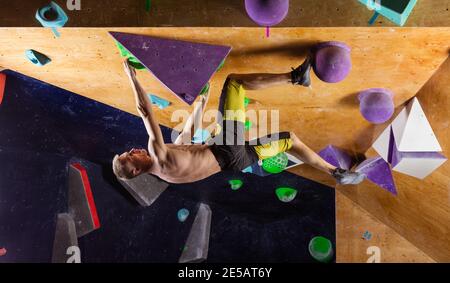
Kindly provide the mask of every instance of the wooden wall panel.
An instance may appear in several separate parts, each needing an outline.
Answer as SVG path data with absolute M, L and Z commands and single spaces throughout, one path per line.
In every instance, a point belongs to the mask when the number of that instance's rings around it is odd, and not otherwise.
M 396 197 L 368 182 L 356 187 L 350 186 L 338 188 L 341 192 L 360 205 L 374 216 L 389 226 L 438 262 L 450 262 L 450 162 L 448 161 L 437 170 L 423 180 L 417 179 L 394 171 L 394 177 L 399 195 Z M 450 75 L 450 59 L 447 59 L 443 65 L 419 92 L 417 96 L 438 139 L 443 149 L 443 153 L 446 157 L 450 157 L 450 131 L 449 127 L 450 117 L 450 85 L 448 79 Z M 368 157 L 376 155 L 372 148 L 367 153 Z
M 380 248 L 380 263 L 433 263 L 435 261 L 392 229 L 381 222 L 341 193 L 337 190 L 336 195 L 336 240 L 336 261 L 339 263 L 366 263 L 370 256 L 367 253 L 367 249 L 372 246 Z M 363 235 L 367 230 L 371 235 L 371 239 L 364 239 Z

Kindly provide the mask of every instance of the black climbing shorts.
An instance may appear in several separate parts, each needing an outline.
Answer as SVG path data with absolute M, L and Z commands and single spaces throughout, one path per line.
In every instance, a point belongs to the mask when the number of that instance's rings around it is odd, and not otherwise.
M 219 112 L 222 116 L 217 118 L 218 124 L 214 137 L 210 140 L 207 143 L 218 162 L 222 170 L 226 170 L 241 171 L 256 162 L 276 155 L 281 152 L 288 151 L 292 146 L 292 140 L 289 132 L 283 132 L 269 135 L 249 142 L 245 140 L 245 110 L 244 105 L 245 91 L 239 83 L 233 80 L 227 79 L 223 88 L 220 99 Z

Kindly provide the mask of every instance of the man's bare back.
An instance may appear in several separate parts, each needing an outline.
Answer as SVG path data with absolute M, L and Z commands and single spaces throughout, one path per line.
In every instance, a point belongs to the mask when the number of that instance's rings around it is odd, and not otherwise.
M 165 160 L 161 161 L 155 161 L 150 173 L 155 175 L 164 180 L 171 183 L 188 183 L 197 181 L 222 171 L 215 157 L 207 145 L 181 145 L 167 144 L 167 155 Z

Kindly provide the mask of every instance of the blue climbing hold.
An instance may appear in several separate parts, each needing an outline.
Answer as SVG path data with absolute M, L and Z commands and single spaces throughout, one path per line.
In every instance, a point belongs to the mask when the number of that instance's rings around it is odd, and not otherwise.
M 181 222 L 183 222 L 188 218 L 189 214 L 189 210 L 188 210 L 184 208 L 183 208 L 179 210 L 177 214 L 178 220 Z
M 204 129 L 197 129 L 193 137 L 192 142 L 196 144 L 200 144 L 204 143 L 208 140 L 210 136 L 210 132 L 208 130 Z
M 244 173 L 253 173 L 253 169 L 252 166 L 249 166 L 241 171 Z
M 58 33 L 57 28 L 61 28 L 65 25 L 68 20 L 68 17 L 64 11 L 59 5 L 52 1 L 50 4 L 37 10 L 35 17 L 40 22 L 43 27 L 47 27 L 51 28 L 56 37 L 60 36 L 59 31 Z
M 171 104 L 170 101 L 168 101 L 155 95 L 150 94 L 147 96 L 149 96 L 152 103 L 152 104 L 156 105 L 159 109 L 164 109 L 170 105 Z
M 29 61 L 38 66 L 43 66 L 51 62 L 51 59 L 49 58 L 45 55 L 34 50 L 30 49 L 28 50 L 26 50 L 25 54 Z

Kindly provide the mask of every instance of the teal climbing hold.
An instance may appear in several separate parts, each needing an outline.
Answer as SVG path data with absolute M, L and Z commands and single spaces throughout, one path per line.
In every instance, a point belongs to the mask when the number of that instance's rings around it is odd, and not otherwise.
M 295 198 L 297 194 L 297 190 L 289 187 L 280 187 L 276 189 L 275 192 L 279 200 L 283 202 L 290 202 Z
M 180 209 L 177 213 L 178 221 L 183 222 L 188 218 L 189 214 L 189 210 L 185 209 L 187 208 L 184 208 Z
M 287 167 L 288 163 L 288 156 L 283 152 L 280 153 L 274 156 L 263 160 L 262 162 L 262 166 L 265 171 L 269 173 L 275 174 L 280 173 Z
M 159 109 L 164 109 L 170 105 L 171 104 L 170 101 L 168 101 L 164 99 L 152 94 L 148 94 L 152 103 L 152 104 L 156 105 Z
M 200 144 L 204 143 L 208 140 L 210 136 L 210 132 L 206 129 L 197 129 L 192 139 L 192 142 L 196 144 Z
M 359 2 L 363 4 L 371 10 L 375 10 L 375 14 L 380 14 L 385 17 L 389 20 L 395 23 L 400 26 L 403 26 L 406 22 L 418 1 L 416 0 L 385 0 L 381 1 L 369 0 L 359 0 Z
M 26 50 L 25 54 L 29 61 L 38 66 L 43 66 L 51 62 L 51 59 L 49 58 L 45 55 L 41 53 L 31 49 L 27 50 Z
M 247 167 L 243 170 L 241 171 L 244 173 L 253 173 L 253 169 L 252 166 L 249 166 Z
M 331 261 L 333 257 L 334 253 L 331 241 L 328 239 L 324 237 L 320 236 L 315 236 L 317 237 L 312 238 L 310 242 L 309 243 L 309 251 L 311 256 L 315 259 L 320 262 L 326 263 Z
M 243 184 L 242 180 L 237 179 L 235 180 L 230 180 L 229 183 L 231 185 L 231 189 L 233 190 L 237 190 L 241 188 Z
M 136 59 L 133 54 L 132 54 L 121 44 L 117 41 L 115 43 L 119 50 L 121 56 L 127 58 L 128 63 L 133 67 L 138 70 L 146 69 L 145 68 L 145 66 L 140 63 L 139 60 Z
M 58 37 L 60 36 L 59 31 L 58 33 L 57 28 L 61 28 L 65 25 L 68 20 L 68 17 L 64 11 L 59 5 L 52 1 L 50 4 L 37 10 L 35 17 L 40 22 L 43 27 L 47 27 L 51 28 L 55 36 Z

